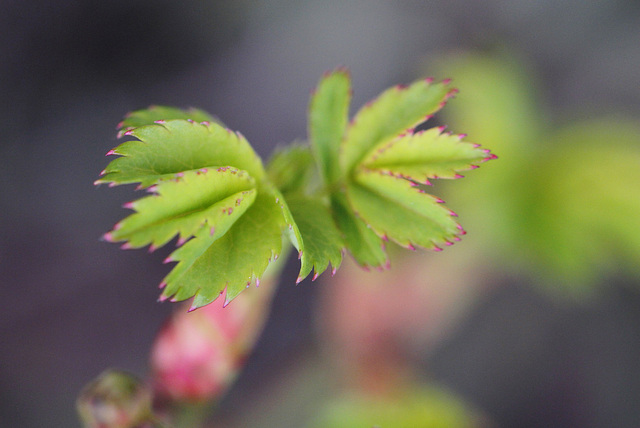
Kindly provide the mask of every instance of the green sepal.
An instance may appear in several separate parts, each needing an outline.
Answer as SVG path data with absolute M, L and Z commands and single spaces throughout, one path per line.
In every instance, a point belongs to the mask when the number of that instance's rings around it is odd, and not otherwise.
M 116 185 L 131 183 L 140 183 L 141 188 L 148 187 L 162 180 L 174 178 L 176 173 L 215 166 L 228 165 L 247 171 L 258 182 L 262 180 L 265 174 L 261 160 L 241 134 L 229 130 L 216 123 L 200 123 L 184 120 L 171 120 L 163 123 L 157 123 L 136 128 L 125 133 L 139 139 L 125 142 L 108 153 L 123 156 L 111 161 L 96 184 L 105 183 Z
M 222 125 L 220 121 L 206 112 L 197 108 L 182 109 L 166 106 L 159 106 L 155 105 L 147 108 L 131 112 L 125 116 L 123 120 L 119 123 L 117 129 L 119 130 L 118 137 L 122 136 L 131 129 L 164 121 L 179 119 L 187 120 L 191 120 L 198 123 L 205 122 L 215 122 Z
M 372 101 L 359 110 L 349 125 L 341 146 L 340 165 L 343 173 L 349 174 L 356 165 L 360 163 L 365 156 L 378 145 L 412 129 L 417 125 L 426 120 L 434 113 L 443 107 L 447 99 L 457 92 L 451 89 L 447 80 L 433 85 L 432 79 L 422 79 L 408 86 L 396 86 L 385 91 L 376 99 Z
M 319 169 L 322 175 L 324 183 L 329 186 L 338 178 L 339 174 L 338 154 L 340 145 L 345 133 L 348 117 L 348 113 L 351 96 L 351 84 L 349 72 L 345 69 L 341 68 L 325 75 L 320 81 L 310 100 L 309 109 L 309 137 Z
M 255 197 L 255 181 L 247 172 L 229 167 L 222 167 L 215 169 L 205 169 L 180 173 L 172 180 L 164 181 L 152 188 L 155 194 L 125 205 L 137 211 L 116 225 L 105 237 L 109 241 L 127 241 L 126 247 L 137 248 L 150 244 L 152 249 L 162 246 L 175 236 L 179 234 L 179 244 L 195 234 L 197 230 L 207 224 L 207 230 L 212 230 L 229 219 L 236 219 L 252 204 Z
M 388 267 L 389 261 L 384 248 L 384 244 L 381 238 L 359 218 L 355 216 L 343 193 L 334 193 L 331 198 L 332 209 L 335 222 L 342 233 L 346 246 L 349 251 L 358 264 L 365 268 L 372 267 L 379 268 L 384 267 Z
M 464 135 L 457 135 L 443 132 L 444 127 L 438 127 L 412 134 L 406 135 L 381 144 L 363 160 L 362 165 L 369 169 L 376 169 L 386 174 L 408 179 L 429 185 L 429 179 L 446 178 L 450 179 L 462 177 L 457 172 L 477 168 L 481 162 L 492 158 L 488 150 L 480 149 L 478 145 L 462 141 Z
M 331 263 L 333 274 L 338 269 L 342 261 L 342 253 L 344 245 L 340 232 L 333 221 L 329 208 L 318 199 L 314 199 L 299 194 L 287 196 L 287 203 L 300 234 L 303 246 L 299 249 L 299 255 L 301 259 L 301 269 L 297 280 L 298 284 L 314 270 L 313 279 L 325 271 Z
M 226 290 L 225 305 L 253 282 L 257 284 L 270 262 L 276 260 L 282 249 L 282 231 L 285 226 L 285 222 L 275 194 L 267 189 L 259 188 L 254 202 L 244 214 L 236 220 L 226 233 L 216 229 L 213 236 L 205 229 L 201 229 L 196 236 L 171 254 L 167 262 L 179 262 L 166 277 L 161 285 L 164 289 L 160 300 L 169 298 L 173 301 L 180 301 L 195 296 L 190 310 L 192 310 L 210 303 Z
M 400 245 L 412 249 L 417 246 L 436 250 L 440 250 L 439 244 L 449 245 L 460 238 L 457 236 L 465 233 L 462 229 L 452 218 L 456 214 L 441 205 L 441 200 L 411 185 L 412 183 L 403 179 L 383 174 L 377 171 L 362 170 L 355 176 L 355 181 L 349 184 L 347 188 L 348 199 L 353 210 L 383 239 L 391 239 Z

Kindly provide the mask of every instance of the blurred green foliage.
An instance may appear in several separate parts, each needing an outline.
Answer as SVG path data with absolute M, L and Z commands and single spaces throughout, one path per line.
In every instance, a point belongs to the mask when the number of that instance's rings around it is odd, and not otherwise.
M 338 396 L 326 406 L 323 413 L 312 426 L 316 428 L 366 428 L 370 427 L 391 428 L 467 428 L 479 426 L 478 418 L 460 401 L 443 390 L 432 386 L 423 386 L 404 390 L 393 396 L 382 396 L 368 395 L 363 393 Z
M 458 182 L 454 192 L 447 192 L 447 203 L 465 214 L 464 220 L 470 233 L 468 240 L 474 243 L 477 251 L 497 269 L 526 274 L 538 282 L 564 294 L 583 296 L 597 289 L 596 285 L 609 275 L 640 277 L 640 129 L 635 119 L 612 114 L 558 125 L 559 119 L 547 116 L 538 95 L 540 91 L 528 69 L 513 56 L 502 54 L 466 54 L 448 57 L 439 62 L 433 71 L 436 75 L 451 75 L 460 93 L 443 114 L 447 123 L 468 132 L 468 140 L 491 147 L 501 160 L 473 180 Z

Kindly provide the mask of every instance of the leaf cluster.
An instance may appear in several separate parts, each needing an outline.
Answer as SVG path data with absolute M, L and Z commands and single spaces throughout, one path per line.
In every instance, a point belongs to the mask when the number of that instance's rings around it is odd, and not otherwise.
M 124 205 L 134 211 L 104 236 L 107 241 L 123 242 L 123 248 L 138 248 L 149 245 L 151 251 L 177 238 L 176 247 L 166 261 L 177 263 L 161 283 L 163 300 L 179 301 L 194 297 L 191 310 L 208 304 L 224 293 L 226 304 L 252 283 L 258 284 L 268 265 L 282 253 L 284 235 L 297 250 L 301 263 L 298 283 L 312 273 L 314 279 L 330 267 L 334 273 L 347 250 L 361 266 L 383 268 L 388 264 L 383 242 L 390 240 L 409 249 L 420 247 L 437 250 L 458 240 L 465 232 L 455 219 L 455 213 L 443 206 L 443 201 L 427 192 L 432 180 L 440 178 L 459 178 L 462 171 L 476 168 L 481 162 L 494 158 L 489 151 L 463 140 L 464 136 L 447 133 L 440 127 L 414 132 L 415 127 L 432 117 L 456 91 L 445 81 L 436 83 L 431 79 L 418 80 L 410 85 L 393 87 L 360 109 L 350 121 L 348 116 L 351 93 L 350 75 L 344 68 L 324 75 L 312 95 L 309 108 L 309 143 L 288 146 L 277 151 L 266 167 L 243 136 L 227 128 L 206 112 L 155 106 L 129 114 L 119 125 L 119 137 L 132 137 L 106 154 L 120 156 L 109 163 L 96 182 L 117 185 L 134 183 L 151 194 Z

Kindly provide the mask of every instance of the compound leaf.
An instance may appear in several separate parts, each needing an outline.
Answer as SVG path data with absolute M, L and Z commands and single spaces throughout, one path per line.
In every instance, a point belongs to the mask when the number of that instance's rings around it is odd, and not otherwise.
M 282 248 L 282 231 L 285 226 L 285 221 L 275 195 L 269 189 L 259 188 L 254 202 L 242 216 L 238 218 L 229 230 L 220 237 L 217 232 L 212 236 L 206 228 L 201 229 L 196 236 L 171 254 L 168 260 L 179 262 L 165 278 L 161 286 L 165 286 L 161 299 L 171 298 L 172 301 L 180 301 L 195 296 L 191 309 L 195 309 L 210 303 L 226 290 L 225 304 L 227 304 L 254 281 L 258 283 L 269 263 L 277 258 Z
M 380 145 L 363 160 L 362 165 L 367 168 L 379 170 L 386 174 L 408 179 L 429 185 L 429 179 L 446 178 L 457 178 L 461 177 L 457 172 L 477 168 L 480 163 L 493 157 L 488 150 L 479 149 L 479 145 L 461 141 L 464 135 L 456 135 L 448 133 L 443 133 L 443 127 L 439 127 L 400 137 Z
M 287 197 L 287 203 L 297 226 L 301 237 L 303 246 L 300 248 L 301 268 L 297 282 L 301 282 L 314 269 L 314 279 L 328 268 L 330 263 L 334 273 L 340 265 L 342 260 L 342 252 L 344 244 L 340 233 L 332 219 L 330 210 L 318 199 L 313 199 L 299 194 Z
M 463 230 L 452 218 L 455 214 L 441 205 L 441 200 L 432 196 L 413 186 L 407 180 L 383 174 L 377 171 L 362 170 L 355 176 L 355 181 L 349 184 L 347 188 L 347 193 L 350 204 L 353 209 L 378 235 L 384 239 L 390 238 L 400 245 L 410 248 L 417 246 L 438 250 L 440 244 L 450 245 L 453 240 L 458 240 L 460 234 L 464 234 Z
M 195 234 L 198 229 L 207 224 L 207 229 L 213 236 L 215 228 L 218 232 L 226 231 L 235 220 L 252 204 L 255 197 L 255 181 L 247 172 L 229 167 L 223 167 L 216 169 L 205 169 L 180 173 L 173 180 L 163 181 L 153 188 L 155 194 L 125 205 L 136 211 L 115 226 L 105 237 L 109 241 L 127 241 L 127 247 L 137 248 L 151 243 L 152 249 L 162 246 L 178 233 L 180 237 L 179 244 Z
M 312 96 L 309 107 L 309 138 L 314 151 L 318 167 L 322 174 L 325 183 L 330 186 L 338 176 L 338 155 L 340 144 L 344 135 L 348 118 L 348 113 L 351 96 L 351 88 L 350 75 L 346 69 L 339 69 L 324 76 Z
M 357 113 L 348 127 L 341 147 L 340 164 L 343 172 L 348 174 L 373 149 L 380 144 L 386 142 L 402 133 L 407 131 L 426 120 L 434 113 L 444 106 L 447 99 L 457 91 L 450 89 L 448 80 L 433 85 L 432 79 L 424 79 L 415 82 L 409 86 L 396 86 L 384 92 L 376 99 L 367 104 Z
M 223 127 L 216 123 L 197 123 L 185 120 L 172 120 L 162 123 L 155 123 L 130 130 L 124 133 L 139 139 L 125 142 L 108 153 L 123 156 L 112 161 L 102 173 L 103 176 L 96 183 L 110 183 L 114 185 L 133 183 L 138 183 L 144 188 L 166 179 L 174 178 L 176 173 L 191 170 L 229 165 L 246 171 L 258 181 L 262 180 L 265 173 L 260 159 L 244 137 Z

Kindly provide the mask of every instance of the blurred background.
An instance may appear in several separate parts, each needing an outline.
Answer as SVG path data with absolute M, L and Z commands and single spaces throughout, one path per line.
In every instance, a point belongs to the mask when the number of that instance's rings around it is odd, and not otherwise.
M 393 253 L 393 270 L 383 273 L 363 273 L 346 262 L 338 275 L 294 286 L 298 265 L 292 259 L 284 271 L 265 330 L 236 383 L 222 399 L 212 419 L 214 427 L 273 427 L 340 426 L 335 419 L 354 420 L 363 407 L 371 408 L 369 392 L 407 381 L 416 418 L 425 408 L 456 426 L 538 427 L 640 427 L 640 135 L 637 118 L 640 111 L 640 3 L 628 0 L 507 1 L 329 0 L 197 1 L 139 0 L 84 1 L 0 0 L 0 102 L 2 179 L 0 183 L 0 427 L 79 426 L 73 403 L 82 386 L 109 366 L 146 376 L 152 339 L 175 305 L 156 303 L 157 285 L 167 272 L 163 252 L 123 251 L 98 239 L 126 213 L 119 206 L 135 197 L 131 187 L 109 189 L 91 184 L 108 162 L 104 154 L 116 145 L 115 126 L 126 112 L 155 104 L 202 108 L 221 118 L 228 127 L 241 131 L 265 159 L 278 144 L 305 138 L 308 95 L 323 72 L 344 64 L 353 72 L 353 111 L 389 86 L 427 76 L 452 79 L 461 92 L 433 121 L 488 147 L 500 157 L 458 181 L 436 187 L 470 234 L 443 253 Z M 421 426 L 391 418 L 385 426 Z M 453 414 L 464 415 L 462 422 L 445 419 Z

